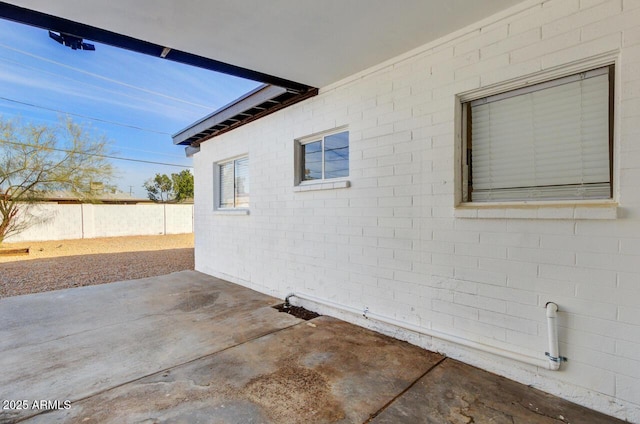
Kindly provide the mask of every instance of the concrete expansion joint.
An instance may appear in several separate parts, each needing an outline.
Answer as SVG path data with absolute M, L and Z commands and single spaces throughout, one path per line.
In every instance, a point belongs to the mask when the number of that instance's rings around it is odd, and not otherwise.
M 132 383 L 136 383 L 149 377 L 161 374 L 166 374 L 171 371 L 182 366 L 201 360 L 208 357 L 213 356 L 234 348 L 272 334 L 273 334 L 301 324 L 298 322 L 288 326 L 263 333 L 239 343 L 232 345 L 220 350 L 206 354 L 184 362 L 176 364 L 168 368 L 156 371 L 136 378 L 131 380 L 125 381 L 117 385 L 96 392 L 81 398 L 75 399 L 71 399 L 72 403 L 78 403 L 114 390 Z M 18 423 L 34 418 L 36 416 L 54 412 L 54 409 L 50 409 L 34 414 L 22 417 L 13 422 Z M 144 316 L 163 315 L 165 314 L 151 314 Z
M 403 390 L 395 396 L 388 402 L 384 405 L 377 411 L 371 414 L 367 420 L 363 424 L 371 423 L 374 419 L 392 405 L 395 401 L 401 397 L 417 384 L 418 382 L 448 359 L 447 357 L 443 357 L 437 362 L 420 375 L 410 384 Z
M 66 339 L 70 337 L 73 337 L 87 333 L 98 332 L 108 328 L 124 324 L 129 324 L 149 317 L 156 316 L 163 316 L 168 314 L 147 314 L 134 319 L 127 320 L 109 323 L 98 327 L 83 330 L 62 335 L 62 336 L 50 339 L 35 343 L 26 344 L 20 347 L 29 346 L 34 347 Z M 13 349 L 9 349 L 4 352 L 6 352 Z

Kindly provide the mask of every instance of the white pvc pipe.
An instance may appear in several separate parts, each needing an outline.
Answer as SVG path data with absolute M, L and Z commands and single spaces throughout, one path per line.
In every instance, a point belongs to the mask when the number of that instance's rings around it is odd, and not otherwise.
M 294 297 L 358 315 L 362 315 L 366 318 L 409 330 L 416 333 L 422 334 L 442 340 L 503 357 L 539 367 L 555 370 L 559 369 L 559 362 L 557 362 L 520 353 L 506 350 L 435 330 L 422 327 L 377 314 L 369 311 L 368 309 L 362 310 L 305 294 L 293 293 L 286 298 Z M 557 345 L 557 331 L 556 334 L 556 347 Z
M 557 328 L 557 323 L 556 325 L 558 305 L 550 301 L 546 306 L 548 341 L 549 351 L 545 353 L 548 358 L 549 362 L 548 368 L 552 370 L 558 370 L 562 361 L 567 360 L 559 355 L 559 348 Z

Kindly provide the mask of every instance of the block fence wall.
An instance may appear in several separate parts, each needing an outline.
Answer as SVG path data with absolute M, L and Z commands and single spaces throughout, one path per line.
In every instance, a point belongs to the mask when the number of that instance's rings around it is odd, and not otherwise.
M 353 314 L 324 310 L 351 321 L 370 326 L 592 408 L 634 422 L 640 422 L 640 0 L 532 0 L 321 90 L 318 96 L 206 142 L 195 157 L 195 193 L 196 269 L 282 298 L 291 292 L 304 293 L 358 310 L 368 310 L 420 328 L 431 329 L 498 348 L 543 358 L 548 345 L 544 305 L 551 300 L 559 305 L 560 350 L 570 360 L 557 372 L 487 354 L 423 335 L 373 323 Z M 552 207 L 497 208 L 491 211 L 462 212 L 455 207 L 458 95 L 546 72 L 575 68 L 604 57 L 616 62 L 614 183 L 616 204 L 605 209 L 564 205 Z M 346 125 L 350 135 L 350 188 L 298 192 L 294 188 L 294 147 L 295 139 Z M 249 157 L 251 197 L 248 215 L 233 215 L 214 210 L 214 163 L 245 154 Z
M 108 205 L 102 204 L 40 204 L 32 206 L 31 213 L 38 218 L 36 224 L 22 232 L 6 239 L 5 242 L 36 241 L 141 235 L 177 234 L 193 232 L 193 205 L 169 204 Z

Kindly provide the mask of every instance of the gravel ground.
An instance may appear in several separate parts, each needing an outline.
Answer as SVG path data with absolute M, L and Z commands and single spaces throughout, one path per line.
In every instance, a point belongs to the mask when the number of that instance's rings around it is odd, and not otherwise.
M 156 276 L 194 268 L 193 233 L 179 235 L 122 237 L 23 243 L 6 243 L 1 247 L 12 249 L 30 247 L 29 255 L 11 256 L 0 255 L 0 298 L 25 294 Z

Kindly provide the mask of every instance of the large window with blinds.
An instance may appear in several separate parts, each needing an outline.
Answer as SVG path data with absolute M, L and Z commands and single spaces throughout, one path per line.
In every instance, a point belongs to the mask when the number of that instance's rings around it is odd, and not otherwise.
M 463 201 L 470 202 L 607 199 L 612 197 L 613 91 L 614 74 L 613 65 L 463 103 L 463 177 Z
M 249 161 L 248 157 L 243 157 L 217 164 L 218 199 L 218 209 L 247 209 L 249 206 Z

